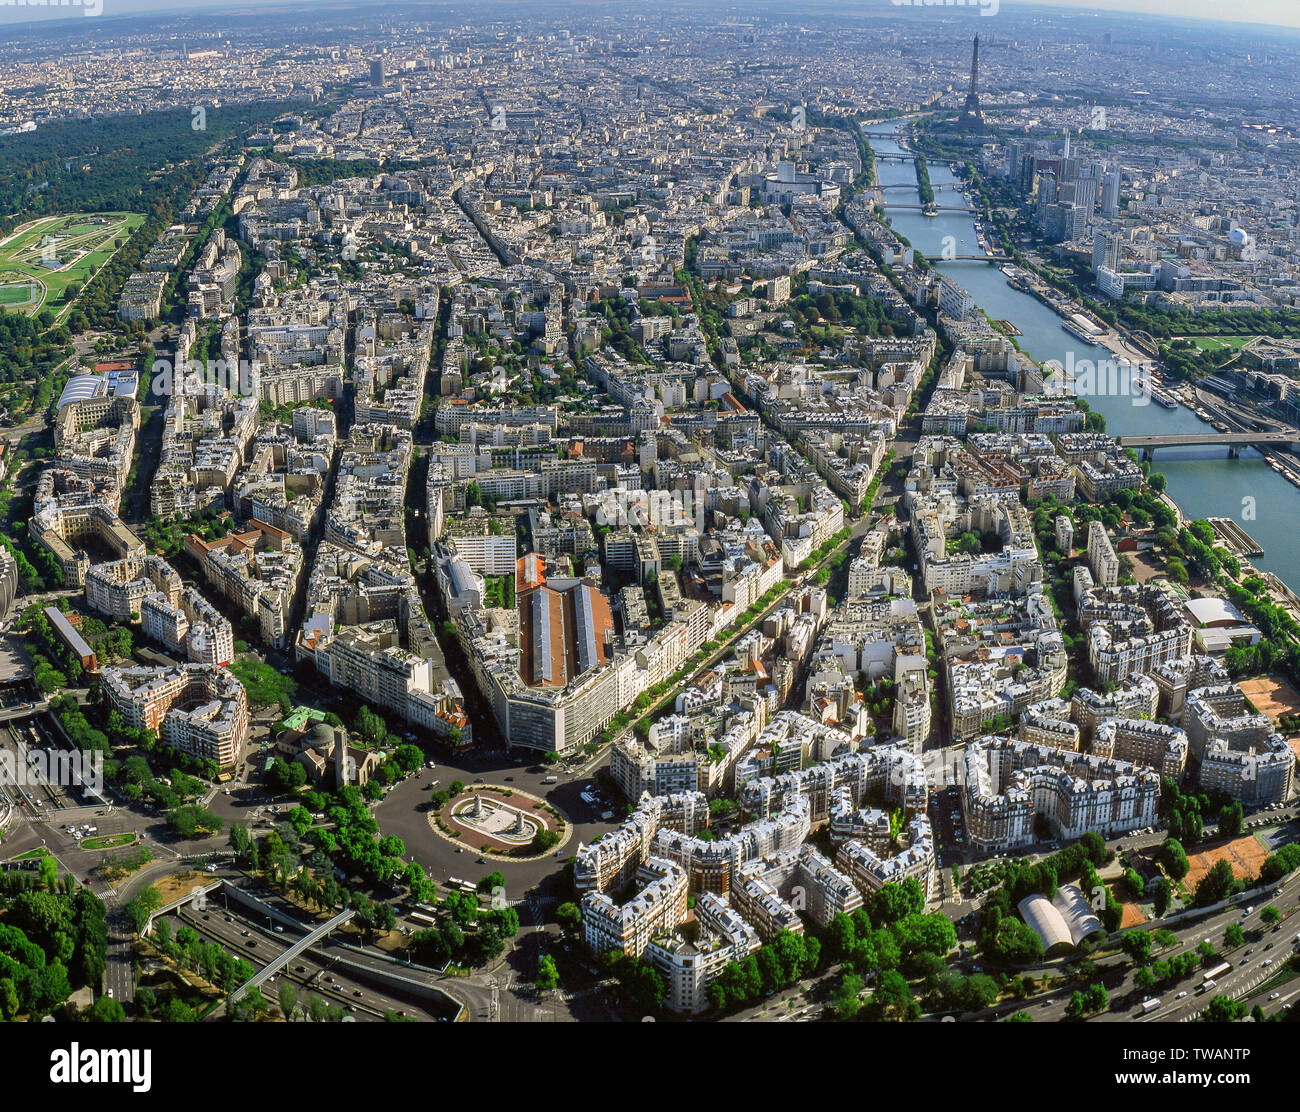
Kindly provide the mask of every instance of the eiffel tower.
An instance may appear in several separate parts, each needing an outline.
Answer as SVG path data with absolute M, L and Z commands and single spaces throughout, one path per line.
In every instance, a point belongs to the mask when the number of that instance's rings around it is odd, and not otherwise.
M 979 40 L 977 34 L 974 39 L 969 90 L 965 99 L 963 111 L 957 122 L 958 129 L 966 131 L 985 131 L 983 111 L 980 105 L 978 90 Z

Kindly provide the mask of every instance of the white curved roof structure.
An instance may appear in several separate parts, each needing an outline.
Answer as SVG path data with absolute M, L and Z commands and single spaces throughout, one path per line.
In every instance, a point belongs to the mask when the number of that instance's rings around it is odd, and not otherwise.
M 1090 935 L 1104 930 L 1102 923 L 1089 902 L 1080 889 L 1074 885 L 1061 885 L 1051 904 L 1058 912 L 1069 930 L 1073 943 L 1077 945 Z
M 58 409 L 71 402 L 92 399 L 106 392 L 106 383 L 102 376 L 87 374 L 73 376 L 68 379 L 60 396 L 58 403 Z
M 1068 925 L 1059 910 L 1041 894 L 1034 894 L 1023 898 L 1018 905 L 1019 913 L 1024 920 L 1039 936 L 1043 942 L 1045 955 L 1059 949 L 1073 949 L 1075 944 Z
M 1228 600 L 1221 598 L 1197 598 L 1188 600 L 1185 604 L 1186 609 L 1201 627 L 1208 627 L 1218 625 L 1244 624 L 1246 620 L 1239 610 Z

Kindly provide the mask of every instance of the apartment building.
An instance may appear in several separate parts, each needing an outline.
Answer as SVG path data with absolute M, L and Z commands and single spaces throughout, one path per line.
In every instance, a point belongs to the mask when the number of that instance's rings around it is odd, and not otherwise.
M 1274 729 L 1271 718 L 1250 711 L 1243 693 L 1233 684 L 1220 684 L 1195 690 L 1188 695 L 1183 717 L 1192 758 L 1199 763 L 1199 782 L 1202 789 L 1208 791 L 1219 790 L 1251 806 L 1285 801 L 1290 794 L 1294 777 L 1295 757 L 1289 745 Z
M 235 765 L 247 735 L 248 719 L 247 699 L 242 685 L 227 669 L 209 664 L 188 664 L 174 667 L 108 667 L 101 671 L 101 686 L 111 709 L 117 711 L 130 728 L 155 730 L 163 742 L 202 760 L 212 760 L 224 768 Z
M 347 626 L 315 653 L 316 667 L 332 684 L 354 692 L 360 701 L 409 717 L 412 695 L 431 692 L 433 679 L 431 661 L 422 658 L 398 645 L 396 623 L 389 621 L 379 621 L 360 626 Z
M 694 911 L 699 930 L 693 941 L 671 932 L 661 932 L 652 938 L 644 957 L 663 975 L 667 991 L 663 1002 L 668 1009 L 680 1015 L 696 1015 L 708 1010 L 707 987 L 729 963 L 742 961 L 760 948 L 762 942 L 755 928 L 724 900 L 712 893 L 706 892 L 697 896 Z
M 483 515 L 466 517 L 455 517 L 449 521 L 446 532 L 448 542 L 458 556 L 476 573 L 486 576 L 514 575 L 518 558 L 516 538 L 512 523 L 503 524 Z
M 1119 560 L 1103 524 L 1097 520 L 1089 521 L 1087 549 L 1089 567 L 1095 584 L 1099 587 L 1108 588 L 1117 586 L 1119 574 Z
M 637 882 L 642 885 L 632 899 L 620 906 L 602 892 L 589 892 L 582 900 L 582 919 L 585 942 L 595 954 L 602 954 L 617 949 L 633 957 L 642 957 L 655 934 L 675 929 L 686 917 L 688 888 L 686 873 L 679 867 L 661 858 L 651 857 L 637 869 Z
M 1155 823 L 1159 799 L 1160 775 L 1152 769 L 1094 755 L 1074 753 L 1004 737 L 988 737 L 967 745 L 964 756 L 965 780 L 961 794 L 966 831 L 972 847 L 999 853 L 1034 841 L 1034 816 L 1042 815 L 1059 839 L 1072 840 L 1093 829 L 1109 837 Z

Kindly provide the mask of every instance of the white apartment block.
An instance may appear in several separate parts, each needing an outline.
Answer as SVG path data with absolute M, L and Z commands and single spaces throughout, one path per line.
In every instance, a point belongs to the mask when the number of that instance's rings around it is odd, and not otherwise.
M 1119 560 L 1103 524 L 1097 520 L 1089 521 L 1087 552 L 1090 570 L 1095 584 L 1103 588 L 1117 587 L 1119 574 Z

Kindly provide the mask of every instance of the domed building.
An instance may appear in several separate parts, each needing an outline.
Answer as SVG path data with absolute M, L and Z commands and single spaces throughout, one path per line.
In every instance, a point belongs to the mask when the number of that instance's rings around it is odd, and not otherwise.
M 353 784 L 364 786 L 384 760 L 383 755 L 376 751 L 349 746 L 347 731 L 344 727 L 331 725 L 324 721 L 317 721 L 304 731 L 287 730 L 281 735 L 277 747 L 294 761 L 304 766 L 313 784 L 331 776 L 335 785 Z

